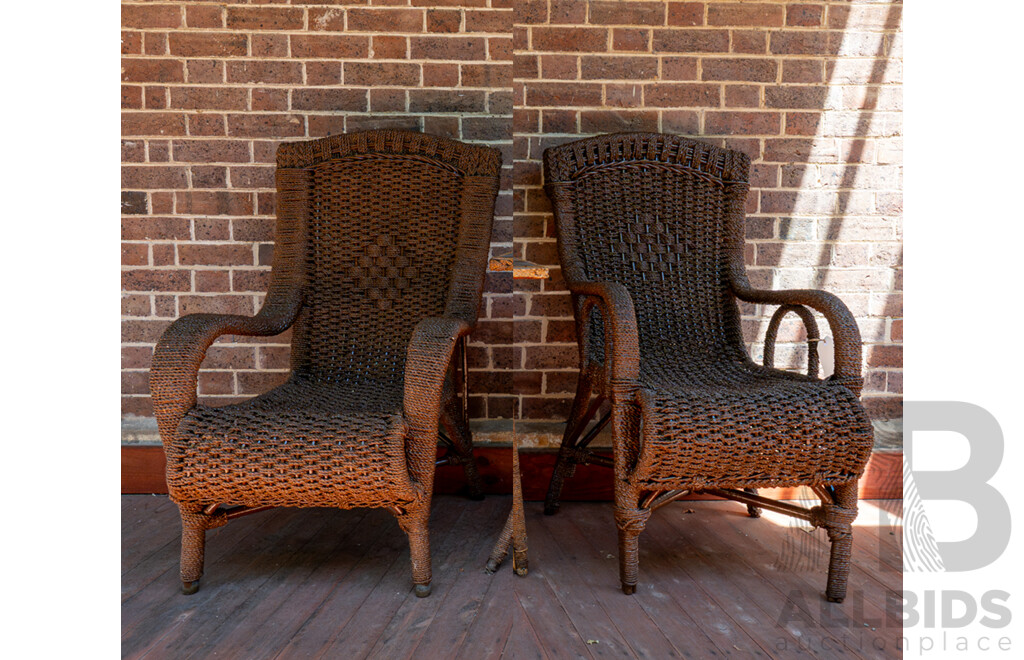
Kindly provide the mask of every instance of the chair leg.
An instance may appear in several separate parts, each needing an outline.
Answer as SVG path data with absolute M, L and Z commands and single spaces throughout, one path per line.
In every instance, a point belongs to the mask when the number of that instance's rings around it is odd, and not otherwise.
M 762 508 L 752 505 L 747 505 L 747 509 L 749 517 L 758 518 L 762 515 Z M 744 491 L 750 494 L 757 495 L 757 488 L 745 488 Z
M 198 509 L 192 510 L 180 505 L 182 525 L 180 572 L 182 584 L 182 594 L 191 595 L 199 591 L 200 579 L 203 574 L 205 550 L 205 541 L 207 526 L 206 516 Z
M 429 521 L 429 500 L 425 505 L 396 517 L 401 528 L 407 535 L 409 540 L 413 582 L 416 596 L 421 598 L 431 595 L 431 558 L 430 554 L 428 525 Z
M 594 389 L 591 374 L 580 372 L 576 395 L 573 402 L 567 422 L 545 500 L 544 511 L 545 515 L 554 515 L 560 508 L 560 496 L 565 479 L 574 474 L 575 464 L 567 449 L 575 447 L 591 416 L 596 412 L 596 407 L 589 404 Z
M 456 398 L 451 396 L 446 403 L 442 415 L 442 424 L 452 440 L 454 450 L 465 472 L 470 499 L 479 500 L 484 499 L 483 484 L 473 452 L 472 443 L 472 435 L 462 415 L 462 411 Z
M 635 593 L 638 580 L 638 537 L 643 530 L 651 513 L 650 509 L 631 508 L 627 510 L 616 505 L 614 512 L 618 532 L 619 550 L 620 580 L 623 592 L 628 595 Z
M 831 542 L 830 559 L 826 595 L 827 601 L 841 603 L 846 595 L 852 549 L 852 524 L 857 514 L 857 479 L 835 489 L 834 504 L 823 504 L 824 519 L 823 523 Z

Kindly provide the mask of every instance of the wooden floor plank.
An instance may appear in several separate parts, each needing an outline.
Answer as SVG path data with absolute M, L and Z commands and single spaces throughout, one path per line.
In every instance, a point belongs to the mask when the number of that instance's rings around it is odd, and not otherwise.
M 367 657 L 379 634 L 379 630 L 388 623 L 396 610 L 409 598 L 413 598 L 407 536 L 389 514 L 388 531 L 345 578 L 337 584 L 322 604 L 282 646 L 276 658 L 309 657 L 330 657 L 331 648 L 344 649 L 345 658 Z M 464 513 L 460 506 L 449 505 L 445 498 L 435 497 L 430 522 L 432 552 L 437 553 L 439 540 L 447 537 L 455 523 Z
M 736 625 L 722 625 L 730 619 L 677 564 L 680 558 L 678 548 L 670 547 L 658 533 L 645 533 L 640 549 L 642 578 L 633 599 L 657 622 L 669 640 L 682 650 L 696 649 L 702 652 L 702 657 L 769 657 L 752 638 Z M 617 533 L 609 505 L 587 504 L 588 511 L 571 514 L 573 508 L 567 505 L 566 512 L 605 559 L 593 578 L 603 580 L 614 593 L 616 601 L 627 597 L 619 591 Z
M 640 581 L 636 595 L 626 596 L 619 590 L 616 534 L 610 503 L 570 502 L 554 517 L 544 517 L 539 503 L 526 504 L 531 572 L 524 578 L 515 577 L 507 561 L 494 576 L 481 570 L 510 505 L 506 495 L 474 503 L 460 497 L 437 496 L 431 522 L 435 592 L 427 599 L 415 599 L 411 587 L 407 539 L 388 512 L 279 509 L 236 520 L 209 533 L 206 574 L 201 591 L 188 597 L 179 594 L 179 520 L 176 506 L 165 498 L 127 496 L 122 499 L 122 654 L 124 658 L 200 657 L 291 658 L 439 657 L 492 658 L 772 657 L 883 658 L 899 656 L 895 649 L 877 653 L 858 642 L 857 634 L 892 607 L 892 585 L 901 585 L 899 526 L 870 526 L 866 517 L 854 527 L 854 556 L 847 602 L 837 607 L 821 600 L 827 568 L 827 538 L 766 520 L 749 519 L 740 504 L 717 501 L 678 502 L 655 512 L 640 540 Z M 821 565 L 785 564 L 784 553 L 804 549 L 821 555 Z M 813 652 L 822 640 L 847 636 L 838 650 Z M 871 502 L 887 511 L 901 513 L 901 503 Z
M 781 562 L 777 550 L 752 538 L 749 531 L 769 523 L 765 520 L 749 518 L 744 508 L 729 506 L 727 510 L 717 510 L 703 520 L 702 536 L 715 551 L 724 554 L 729 553 L 762 575 L 778 575 L 776 583 L 784 595 L 776 604 L 780 618 L 790 619 L 790 611 L 799 610 L 814 622 L 831 646 L 841 644 L 851 653 L 857 656 L 878 660 L 891 657 L 891 649 L 877 649 L 870 643 L 874 637 L 892 644 L 896 640 L 883 640 L 884 631 L 874 635 L 868 622 L 876 623 L 875 629 L 885 623 L 885 594 L 881 586 L 868 593 L 850 588 L 846 601 L 841 604 L 828 602 L 824 597 L 828 565 L 828 553 L 817 565 L 805 567 Z M 795 530 L 790 533 L 806 534 Z

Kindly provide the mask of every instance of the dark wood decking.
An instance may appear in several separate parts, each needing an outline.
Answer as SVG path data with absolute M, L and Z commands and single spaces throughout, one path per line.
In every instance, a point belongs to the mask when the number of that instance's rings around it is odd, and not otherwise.
M 206 571 L 200 592 L 188 598 L 179 594 L 177 507 L 164 496 L 135 495 L 122 497 L 122 655 L 127 658 L 237 657 L 242 658 L 573 658 L 766 657 L 868 658 L 899 657 L 901 566 L 899 518 L 882 515 L 882 526 L 855 526 L 855 552 L 848 599 L 840 606 L 823 600 L 828 543 L 823 531 L 807 532 L 785 522 L 747 518 L 744 507 L 732 502 L 682 501 L 655 512 L 640 540 L 640 584 L 634 597 L 624 596 L 618 588 L 616 538 L 610 503 L 566 502 L 557 516 L 543 517 L 540 502 L 526 503 L 530 553 L 530 575 L 516 579 L 507 563 L 492 577 L 481 570 L 511 504 L 506 495 L 475 503 L 453 496 L 437 496 L 431 523 L 434 575 L 432 596 L 418 600 L 411 592 L 407 541 L 390 514 L 377 510 L 280 509 L 238 519 L 208 534 Z M 863 502 L 862 519 L 870 519 L 874 505 L 899 515 L 899 502 Z

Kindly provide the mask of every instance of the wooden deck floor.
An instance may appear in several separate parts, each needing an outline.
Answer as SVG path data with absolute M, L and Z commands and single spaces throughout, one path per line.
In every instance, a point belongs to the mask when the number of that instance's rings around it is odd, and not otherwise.
M 507 564 L 491 577 L 481 570 L 510 505 L 510 497 L 490 496 L 481 503 L 444 495 L 436 498 L 432 520 L 433 594 L 421 600 L 412 596 L 406 540 L 387 512 L 281 509 L 239 519 L 208 534 L 206 574 L 200 592 L 187 598 L 178 593 L 178 522 L 176 506 L 164 496 L 133 495 L 122 498 L 122 655 L 126 658 L 472 658 L 669 658 L 674 657 L 899 658 L 901 565 L 899 502 L 863 502 L 862 523 L 855 532 L 855 552 L 848 599 L 840 606 L 823 600 L 828 542 L 822 531 L 808 532 L 775 518 L 750 519 L 742 506 L 731 502 L 676 502 L 655 513 L 640 540 L 640 586 L 632 598 L 618 591 L 615 535 L 610 503 L 566 502 L 557 516 L 543 517 L 540 503 L 526 503 L 531 568 L 527 578 L 514 577 Z

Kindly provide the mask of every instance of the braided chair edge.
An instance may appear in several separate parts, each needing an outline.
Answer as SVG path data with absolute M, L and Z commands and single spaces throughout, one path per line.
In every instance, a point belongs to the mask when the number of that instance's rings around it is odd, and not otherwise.
M 725 185 L 747 184 L 750 160 L 746 154 L 681 135 L 637 132 L 623 132 L 584 138 L 546 149 L 544 155 L 544 178 L 547 183 L 569 182 L 591 168 L 639 161 L 656 162 L 691 170 Z
M 501 153 L 498 149 L 480 145 L 468 144 L 440 136 L 394 129 L 381 129 L 334 135 L 316 139 L 281 143 L 277 152 L 277 168 L 308 168 L 332 159 L 365 154 L 407 155 L 423 157 L 451 167 L 464 176 L 492 176 L 501 168 Z

